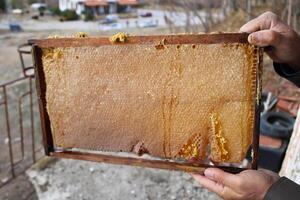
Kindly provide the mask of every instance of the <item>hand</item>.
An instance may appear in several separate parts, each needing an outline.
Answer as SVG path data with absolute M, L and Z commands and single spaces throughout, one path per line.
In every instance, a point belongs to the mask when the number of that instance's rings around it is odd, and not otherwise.
M 224 172 L 220 169 L 214 168 L 209 168 L 204 171 L 204 176 L 197 174 L 192 174 L 195 180 L 201 185 L 211 191 L 214 192 L 221 197 L 226 200 L 262 200 L 266 194 L 271 185 L 279 179 L 279 177 L 276 173 L 266 170 L 246 170 L 236 175 Z
M 286 63 L 296 71 L 300 70 L 300 38 L 298 34 L 289 26 L 282 22 L 278 16 L 271 12 L 266 12 L 261 15 L 245 24 L 240 28 L 240 32 L 244 32 L 251 33 L 248 38 L 249 43 L 262 47 L 267 47 L 266 52 L 274 62 L 282 63 Z

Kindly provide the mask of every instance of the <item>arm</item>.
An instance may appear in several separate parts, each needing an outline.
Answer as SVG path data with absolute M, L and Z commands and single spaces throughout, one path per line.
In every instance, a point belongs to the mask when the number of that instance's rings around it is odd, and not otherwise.
M 281 76 L 287 79 L 292 82 L 298 87 L 300 88 L 300 71 L 297 71 L 290 67 L 289 65 L 280 63 L 273 63 L 275 71 Z
M 280 179 L 273 184 L 272 185 L 269 189 L 265 197 L 264 196 L 264 200 L 282 200 L 284 199 L 295 200 L 299 199 L 300 195 L 300 186 L 285 177 L 281 177 Z

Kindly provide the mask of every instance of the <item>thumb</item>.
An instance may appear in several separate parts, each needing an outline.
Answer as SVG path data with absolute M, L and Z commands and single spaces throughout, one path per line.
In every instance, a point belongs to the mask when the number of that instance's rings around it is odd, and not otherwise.
M 208 178 L 225 186 L 231 187 L 232 186 L 239 185 L 239 178 L 235 175 L 225 172 L 223 170 L 216 168 L 209 168 L 204 171 L 204 175 Z
M 272 46 L 276 47 L 279 43 L 281 39 L 281 34 L 272 30 L 263 30 L 259 31 L 252 33 L 248 36 L 248 42 L 251 44 L 262 47 L 271 46 Z

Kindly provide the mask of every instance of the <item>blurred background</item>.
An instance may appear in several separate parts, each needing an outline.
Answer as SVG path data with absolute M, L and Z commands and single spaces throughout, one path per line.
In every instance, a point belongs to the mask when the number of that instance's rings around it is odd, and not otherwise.
M 266 11 L 271 11 L 275 13 L 298 32 L 300 28 L 300 0 L 161 0 L 0 0 L 0 199 L 11 199 L 22 200 L 29 199 L 56 200 L 72 199 L 76 200 L 107 199 L 219 199 L 217 196 L 198 186 L 189 174 L 171 171 L 147 169 L 125 166 L 121 166 L 72 160 L 45 158 L 43 153 L 41 131 L 35 89 L 34 72 L 32 67 L 31 46 L 27 44 L 28 39 L 46 38 L 50 35 L 72 36 L 81 31 L 93 36 L 107 36 L 121 31 L 134 35 L 143 35 L 183 33 L 237 32 L 243 24 Z M 261 110 L 260 166 L 279 173 L 292 131 L 300 102 L 299 89 L 287 81 L 281 78 L 274 72 L 271 59 L 264 55 L 263 98 Z

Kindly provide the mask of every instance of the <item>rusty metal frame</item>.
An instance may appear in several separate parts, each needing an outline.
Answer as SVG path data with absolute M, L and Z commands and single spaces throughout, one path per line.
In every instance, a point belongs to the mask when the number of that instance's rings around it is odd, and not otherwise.
M 33 105 L 34 107 L 33 98 L 33 92 L 34 88 L 32 83 L 34 79 L 34 76 L 30 76 L 26 77 L 22 77 L 2 84 L 0 84 L 0 91 L 2 91 L 3 97 L 3 101 L 0 102 L 0 106 L 4 106 L 5 123 L 6 129 L 6 135 L 8 139 L 8 144 L 7 142 L 8 148 L 9 159 L 10 171 L 11 177 L 7 178 L 0 186 L 1 187 L 6 184 L 12 180 L 18 175 L 25 171 L 30 165 L 28 164 L 20 170 L 16 171 L 16 167 L 21 164 L 22 161 L 28 160 L 28 158 L 25 158 L 24 134 L 23 120 L 22 107 L 24 98 L 27 97 L 29 98 L 30 125 L 31 141 L 31 152 L 32 164 L 37 161 L 36 154 L 41 151 L 41 148 L 36 149 L 35 144 L 35 135 L 34 120 Z M 21 158 L 16 161 L 14 159 L 14 154 L 12 144 L 11 126 L 9 109 L 8 108 L 9 105 L 7 87 L 11 86 L 15 84 L 23 83 L 28 80 L 29 90 L 25 92 L 16 100 L 18 103 L 19 124 L 20 136 L 20 144 Z
M 46 107 L 46 84 L 42 61 L 42 48 L 69 47 L 92 46 L 111 45 L 111 42 L 106 38 L 64 38 L 60 39 L 31 40 L 30 43 L 33 44 L 33 55 L 35 63 L 34 64 L 36 75 L 36 83 L 40 112 L 41 122 L 43 135 L 44 147 L 46 155 L 63 158 L 69 158 L 116 164 L 121 164 L 163 169 L 180 170 L 190 172 L 203 173 L 204 169 L 210 167 L 217 167 L 232 173 L 238 173 L 246 169 L 257 169 L 259 134 L 260 112 L 259 108 L 260 104 L 260 93 L 261 89 L 260 78 L 261 73 L 258 73 L 256 83 L 256 97 L 253 101 L 255 109 L 254 119 L 253 140 L 251 147 L 252 149 L 252 156 L 251 167 L 244 168 L 222 165 L 214 165 L 202 163 L 196 163 L 161 160 L 152 160 L 140 158 L 124 157 L 94 153 L 90 153 L 67 149 L 56 149 L 53 143 L 49 117 Z M 126 43 L 127 44 L 158 44 L 162 41 L 166 44 L 198 44 L 233 43 L 247 43 L 248 34 L 232 33 L 227 33 L 225 34 L 214 34 L 192 35 L 185 35 L 153 36 L 138 36 L 130 37 Z M 260 63 L 262 58 L 260 55 L 258 62 Z M 116 44 L 120 46 L 124 44 Z M 259 68 L 256 72 L 260 72 Z
M 8 149 L 9 161 L 10 174 L 5 177 L 0 185 L 1 187 L 7 184 L 19 175 L 21 174 L 39 159 L 41 157 L 37 157 L 37 153 L 41 153 L 42 147 L 36 147 L 35 142 L 35 122 L 33 106 L 35 105 L 34 97 L 34 91 L 35 89 L 33 85 L 34 78 L 34 74 L 27 74 L 27 70 L 33 69 L 34 66 L 26 67 L 23 59 L 23 54 L 27 54 L 30 55 L 32 51 L 21 49 L 26 46 L 30 47 L 32 45 L 26 44 L 19 46 L 17 50 L 19 52 L 23 75 L 22 77 L 0 84 L 0 92 L 2 92 L 1 98 L 4 100 L 0 101 L 0 107 L 4 106 L 4 112 L 5 124 L 6 128 L 3 130 L 6 135 L 7 139 L 7 145 Z M 17 160 L 15 160 L 15 153 L 13 149 L 11 123 L 9 105 L 11 101 L 15 101 L 17 104 L 17 112 L 18 118 L 14 119 L 20 124 L 15 128 L 19 129 L 20 143 L 20 151 L 14 150 L 20 152 L 20 158 Z M 28 109 L 29 107 L 30 123 L 29 125 L 30 129 L 30 143 L 28 148 L 26 145 L 24 135 L 23 110 L 24 101 L 27 97 L 29 100 Z M 8 97 L 9 91 L 8 87 L 12 87 L 19 84 L 27 84 L 29 89 L 18 96 L 18 98 L 10 100 L 10 101 Z M 30 153 L 32 156 L 26 157 L 25 153 Z
M 33 70 L 34 67 L 32 66 L 28 66 L 28 68 L 25 64 L 23 56 L 25 55 L 29 55 L 31 54 L 31 50 L 28 50 L 25 48 L 29 48 L 31 49 L 31 45 L 28 43 L 24 43 L 26 44 L 19 45 L 17 51 L 18 51 L 21 64 L 23 75 L 25 77 L 31 76 L 33 75 L 29 74 L 28 73 L 29 70 Z

